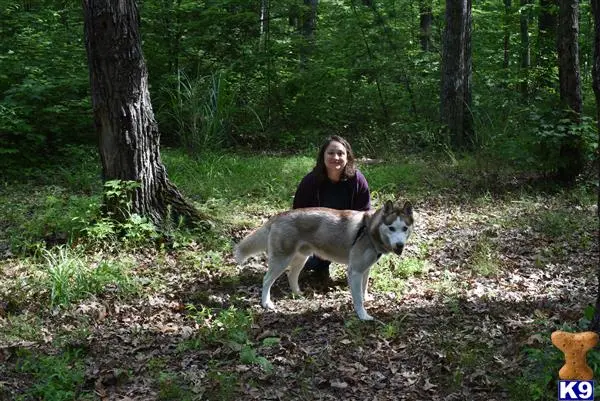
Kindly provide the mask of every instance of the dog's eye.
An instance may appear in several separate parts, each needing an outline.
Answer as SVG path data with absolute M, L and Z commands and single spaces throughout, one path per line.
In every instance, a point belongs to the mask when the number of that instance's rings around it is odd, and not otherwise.
M 402 231 L 403 230 L 405 233 L 408 229 L 408 228 L 407 226 L 403 227 Z
M 389 228 L 390 231 L 395 232 L 396 231 L 395 227 L 391 226 Z

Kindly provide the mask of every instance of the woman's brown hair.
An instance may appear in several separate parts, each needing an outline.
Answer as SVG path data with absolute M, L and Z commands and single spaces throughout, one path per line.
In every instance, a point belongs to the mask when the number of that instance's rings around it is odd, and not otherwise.
M 322 145 L 318 153 L 316 165 L 313 170 L 318 182 L 321 183 L 328 177 L 324 159 L 325 155 L 325 151 L 332 141 L 338 142 L 343 145 L 346 150 L 347 156 L 347 162 L 341 175 L 342 180 L 354 177 L 356 173 L 356 165 L 355 158 L 350 143 L 339 135 L 333 135 L 328 137 Z

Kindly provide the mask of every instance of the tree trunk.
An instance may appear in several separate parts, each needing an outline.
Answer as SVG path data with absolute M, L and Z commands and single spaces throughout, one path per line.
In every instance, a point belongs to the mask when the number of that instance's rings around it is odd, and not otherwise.
M 529 33 L 529 10 L 525 8 L 529 3 L 529 0 L 520 0 L 521 9 L 520 22 L 521 52 L 521 76 L 520 91 L 524 96 L 528 96 L 528 82 L 529 70 L 531 63 Z
M 259 49 L 262 53 L 266 47 L 266 43 L 268 39 L 269 25 L 270 21 L 269 20 L 269 0 L 261 0 L 260 5 L 260 30 Z
M 600 144 L 600 0 L 591 0 L 591 6 L 594 19 L 593 63 L 593 68 L 592 72 L 593 78 L 593 88 L 595 96 L 598 130 L 598 139 Z M 590 325 L 590 330 L 600 333 L 600 267 L 598 267 L 598 290 L 594 316 Z M 600 191 L 598 192 L 597 207 L 598 219 L 600 223 Z M 596 159 L 599 178 L 600 181 L 600 158 L 597 152 Z M 598 240 L 600 245 L 600 226 L 599 229 L 599 236 Z
M 537 65 L 542 66 L 555 66 L 555 60 L 554 55 L 556 47 L 555 45 L 557 36 L 557 20 L 558 0 L 540 0 L 540 9 L 538 21 L 539 43 L 538 60 Z
M 457 148 L 468 148 L 473 146 L 473 126 L 471 108 L 471 46 L 470 41 L 471 33 L 471 0 L 446 0 L 446 25 L 443 40 L 442 59 L 441 102 L 440 106 L 441 122 L 445 125 L 451 144 Z
M 560 97 L 563 106 L 574 112 L 578 118 L 582 111 L 582 99 L 580 83 L 578 34 L 579 30 L 578 22 L 579 18 L 578 13 L 578 0 L 562 0 L 560 4 L 558 41 L 559 67 Z
M 424 51 L 431 51 L 431 33 L 433 16 L 432 13 L 432 8 L 430 0 L 420 0 L 419 5 L 420 21 L 420 37 L 421 49 Z
M 600 0 L 591 0 L 591 5 L 594 21 L 593 57 L 593 66 L 592 70 L 593 86 L 593 91 L 595 96 L 596 104 L 597 123 L 598 127 L 599 141 L 600 144 Z M 599 207 L 600 205 L 600 191 L 599 193 Z M 598 211 L 600 218 L 600 207 Z M 600 159 L 598 165 L 600 168 Z M 600 177 L 600 170 L 599 175 Z
M 503 68 L 508 69 L 510 65 L 510 33 L 511 35 L 510 27 L 510 23 L 512 11 L 512 0 L 504 0 L 505 13 L 504 18 L 504 42 L 503 51 L 504 49 Z
M 139 17 L 136 2 L 124 0 L 83 0 L 85 37 L 88 60 L 95 128 L 99 138 L 99 148 L 103 172 L 103 180 L 118 180 L 136 181 L 141 184 L 132 197 L 132 211 L 147 217 L 158 226 L 162 226 L 167 216 L 174 218 L 182 216 L 194 221 L 202 218 L 197 210 L 185 200 L 174 185 L 169 181 L 166 170 L 160 158 L 159 135 L 150 100 L 146 65 L 142 53 L 139 31 Z
M 318 0 L 304 0 L 304 4 L 303 17 L 301 31 L 305 41 L 302 47 L 300 56 L 301 60 L 301 67 L 306 67 L 310 55 L 314 46 L 314 41 L 317 19 L 317 10 Z
M 562 108 L 568 110 L 568 116 L 575 124 L 579 123 L 582 111 L 582 98 L 580 80 L 578 34 L 579 29 L 578 0 L 560 0 L 558 35 L 557 47 L 558 51 L 560 98 Z M 564 162 L 558 165 L 557 178 L 566 183 L 573 183 L 578 175 L 583 171 L 585 164 L 582 139 L 578 136 L 569 134 L 562 141 L 560 148 L 560 159 Z

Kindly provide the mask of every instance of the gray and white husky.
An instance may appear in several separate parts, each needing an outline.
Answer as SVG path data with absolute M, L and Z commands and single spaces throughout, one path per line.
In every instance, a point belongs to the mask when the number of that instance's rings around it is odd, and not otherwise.
M 347 274 L 355 311 L 361 320 L 373 320 L 364 307 L 364 301 L 367 296 L 368 277 L 372 266 L 382 254 L 392 252 L 400 256 L 413 229 L 413 212 L 411 202 L 406 202 L 402 207 L 388 200 L 383 207 L 376 210 L 366 212 L 347 210 L 337 210 L 326 208 L 303 208 L 284 212 L 272 217 L 262 226 L 243 239 L 235 248 L 234 255 L 240 265 L 250 256 L 266 250 L 268 257 L 268 270 L 263 279 L 262 296 L 262 307 L 269 309 L 275 309 L 270 294 L 271 287 L 278 277 L 287 270 L 289 284 L 294 294 L 301 294 L 298 282 L 299 275 L 308 257 L 314 254 L 324 259 L 347 265 Z

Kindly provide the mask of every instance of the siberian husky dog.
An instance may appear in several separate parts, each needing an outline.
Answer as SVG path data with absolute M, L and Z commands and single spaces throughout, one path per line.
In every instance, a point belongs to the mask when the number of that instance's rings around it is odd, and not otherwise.
M 355 310 L 360 320 L 373 320 L 364 307 L 364 301 L 367 296 L 368 277 L 372 266 L 382 254 L 392 252 L 400 256 L 413 229 L 413 212 L 411 202 L 406 202 L 402 207 L 387 200 L 384 206 L 374 211 L 365 212 L 349 210 L 337 210 L 326 208 L 302 208 L 281 213 L 272 217 L 262 226 L 243 239 L 234 249 L 235 259 L 240 265 L 250 256 L 266 250 L 268 258 L 268 270 L 263 280 L 261 305 L 269 310 L 275 308 L 270 296 L 270 291 L 273 284 L 286 269 L 289 283 L 293 294 L 301 294 L 298 282 L 298 277 L 308 257 L 314 254 L 324 259 L 347 265 L 347 276 Z

